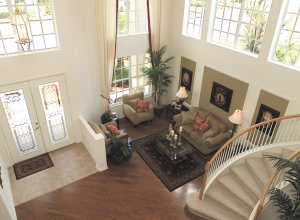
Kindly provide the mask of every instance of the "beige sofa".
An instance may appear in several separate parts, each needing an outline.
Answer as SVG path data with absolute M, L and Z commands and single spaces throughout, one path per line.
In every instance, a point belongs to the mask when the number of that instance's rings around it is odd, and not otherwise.
M 97 134 L 101 133 L 104 137 L 105 141 L 106 154 L 107 156 L 110 152 L 111 148 L 111 133 L 106 129 L 106 125 L 112 125 L 116 127 L 117 127 L 117 123 L 114 121 L 109 122 L 104 124 L 101 124 L 101 123 L 98 125 L 95 123 L 91 121 L 88 121 L 88 123 L 94 131 Z M 121 133 L 120 135 L 116 135 L 116 137 L 120 139 L 124 144 L 128 144 L 128 134 L 126 133 Z
M 182 126 L 182 137 L 199 150 L 202 154 L 206 155 L 220 148 L 224 143 L 230 139 L 231 133 L 228 126 L 214 115 L 211 113 L 196 107 L 192 107 L 189 111 L 178 114 L 173 116 L 173 120 L 176 122 L 175 126 L 175 130 L 178 132 L 179 127 Z M 206 120 L 210 121 L 210 127 L 201 137 L 198 132 L 194 130 L 193 126 L 194 120 L 197 115 Z
M 137 98 L 141 99 L 142 100 L 144 99 L 144 95 L 143 91 L 139 91 L 139 92 L 132 93 L 130 94 L 126 94 L 122 96 L 123 108 L 125 117 L 127 117 L 133 124 L 135 128 L 136 126 L 136 125 L 144 121 L 152 121 L 154 117 L 154 107 L 153 105 L 149 103 L 148 112 L 139 112 L 141 113 L 136 112 L 137 104 Z

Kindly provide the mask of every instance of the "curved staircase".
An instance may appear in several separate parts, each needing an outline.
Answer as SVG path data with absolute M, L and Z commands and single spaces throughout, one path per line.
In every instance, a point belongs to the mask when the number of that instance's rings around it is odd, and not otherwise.
M 187 206 L 190 211 L 195 214 L 203 217 L 207 219 L 234 220 L 242 220 L 249 219 L 252 211 L 261 197 L 265 185 L 268 181 L 270 176 L 275 170 L 273 167 L 276 161 L 269 161 L 264 155 L 271 155 L 286 158 L 295 151 L 287 149 L 282 149 L 281 154 L 279 154 L 268 152 L 262 152 L 262 157 L 249 157 L 245 159 L 244 163 L 230 166 L 227 172 L 218 176 L 208 189 L 203 200 L 199 200 L 199 193 L 195 192 L 188 195 L 187 200 Z
M 195 192 L 188 195 L 186 200 L 188 209 L 193 213 L 206 219 L 229 220 L 252 219 L 258 216 L 253 217 L 253 212 L 255 215 L 256 208 L 265 189 L 265 185 L 269 182 L 269 178 L 276 173 L 274 167 L 275 161 L 270 161 L 264 156 L 269 155 L 279 157 L 288 158 L 300 145 L 300 114 L 297 114 L 274 119 L 257 124 L 239 133 L 222 146 L 207 164 L 205 170 L 206 170 L 200 192 Z

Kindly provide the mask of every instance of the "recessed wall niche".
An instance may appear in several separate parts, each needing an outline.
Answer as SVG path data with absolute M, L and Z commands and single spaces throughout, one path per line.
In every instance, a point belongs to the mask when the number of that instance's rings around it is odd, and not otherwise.
M 199 103 L 199 107 L 212 113 L 216 115 L 216 116 L 230 127 L 232 127 L 232 123 L 228 119 L 229 116 L 233 114 L 236 109 L 243 110 L 244 102 L 246 98 L 247 93 L 249 84 L 233 77 L 211 68 L 205 66 L 204 68 L 202 84 L 200 98 Z M 211 104 L 210 101 L 212 89 L 213 82 L 220 84 L 232 90 L 232 95 L 230 104 L 228 112 L 227 112 L 220 108 L 215 105 Z

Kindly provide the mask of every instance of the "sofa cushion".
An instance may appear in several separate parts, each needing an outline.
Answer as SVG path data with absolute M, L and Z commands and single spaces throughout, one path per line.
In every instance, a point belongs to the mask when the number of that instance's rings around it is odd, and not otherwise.
M 210 128 L 213 128 L 216 132 L 217 135 L 220 131 L 219 132 L 220 121 L 217 117 L 212 114 L 209 114 L 208 119 L 207 117 L 207 122 L 208 120 L 210 124 Z
M 219 133 L 223 133 L 229 130 L 229 128 L 224 122 L 220 121 L 219 124 Z
M 194 131 L 190 133 L 190 137 L 199 144 L 201 145 L 202 143 L 202 138 L 199 134 L 198 131 Z
M 194 121 L 197 114 L 197 112 L 195 111 L 182 111 L 181 113 L 182 117 L 182 121 L 181 123 L 182 125 L 187 124 L 192 124 Z
M 186 135 L 186 136 L 190 136 L 191 132 L 195 131 L 194 130 L 192 125 L 182 125 L 182 133 Z
M 193 124 L 193 127 L 195 131 L 198 131 L 200 126 L 204 123 L 205 120 L 199 116 L 197 115 Z
M 99 125 L 102 131 L 103 131 L 107 138 L 110 138 L 111 137 L 111 133 L 107 130 L 106 126 L 100 123 L 100 125 Z
M 197 108 L 197 115 L 198 115 L 205 120 L 206 120 L 209 115 L 209 112 L 206 111 L 199 108 Z
M 132 99 L 134 100 L 130 100 L 128 104 L 128 105 L 134 109 L 136 112 L 137 108 L 137 99 Z
M 207 119 L 204 123 L 199 126 L 199 129 L 198 132 L 199 130 L 199 134 L 202 138 L 202 136 L 204 133 L 204 132 L 208 130 L 210 126 L 210 123 Z
M 208 130 L 204 132 L 202 136 L 202 140 L 206 140 L 205 139 L 213 137 L 217 135 L 217 133 L 215 129 L 213 128 L 209 128 Z
M 120 131 L 114 126 L 112 125 L 108 125 L 106 126 L 108 131 L 109 131 L 113 134 L 118 135 L 120 135 Z
M 105 139 L 106 141 L 107 137 L 101 129 L 97 124 L 91 121 L 88 121 L 88 123 L 95 133 L 97 134 L 101 133 Z
M 145 100 L 142 100 L 138 98 L 137 101 L 137 107 L 136 112 L 148 112 L 149 110 L 148 111 L 149 105 L 149 101 Z

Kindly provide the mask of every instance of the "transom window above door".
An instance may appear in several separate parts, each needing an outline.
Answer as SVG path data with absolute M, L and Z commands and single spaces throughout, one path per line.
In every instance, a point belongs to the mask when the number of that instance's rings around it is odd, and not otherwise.
M 8 54 L 21 53 L 24 51 L 32 51 L 43 50 L 53 48 L 57 48 L 57 38 L 55 28 L 54 18 L 51 0 L 1 0 L 0 3 L 0 56 Z M 17 8 L 21 15 L 25 15 L 28 19 L 28 24 L 23 28 L 27 30 L 28 34 L 32 41 L 29 45 L 28 48 L 24 49 L 23 45 L 15 42 L 19 40 L 18 35 L 18 31 L 16 26 L 12 25 L 13 20 L 12 18 L 15 13 Z

